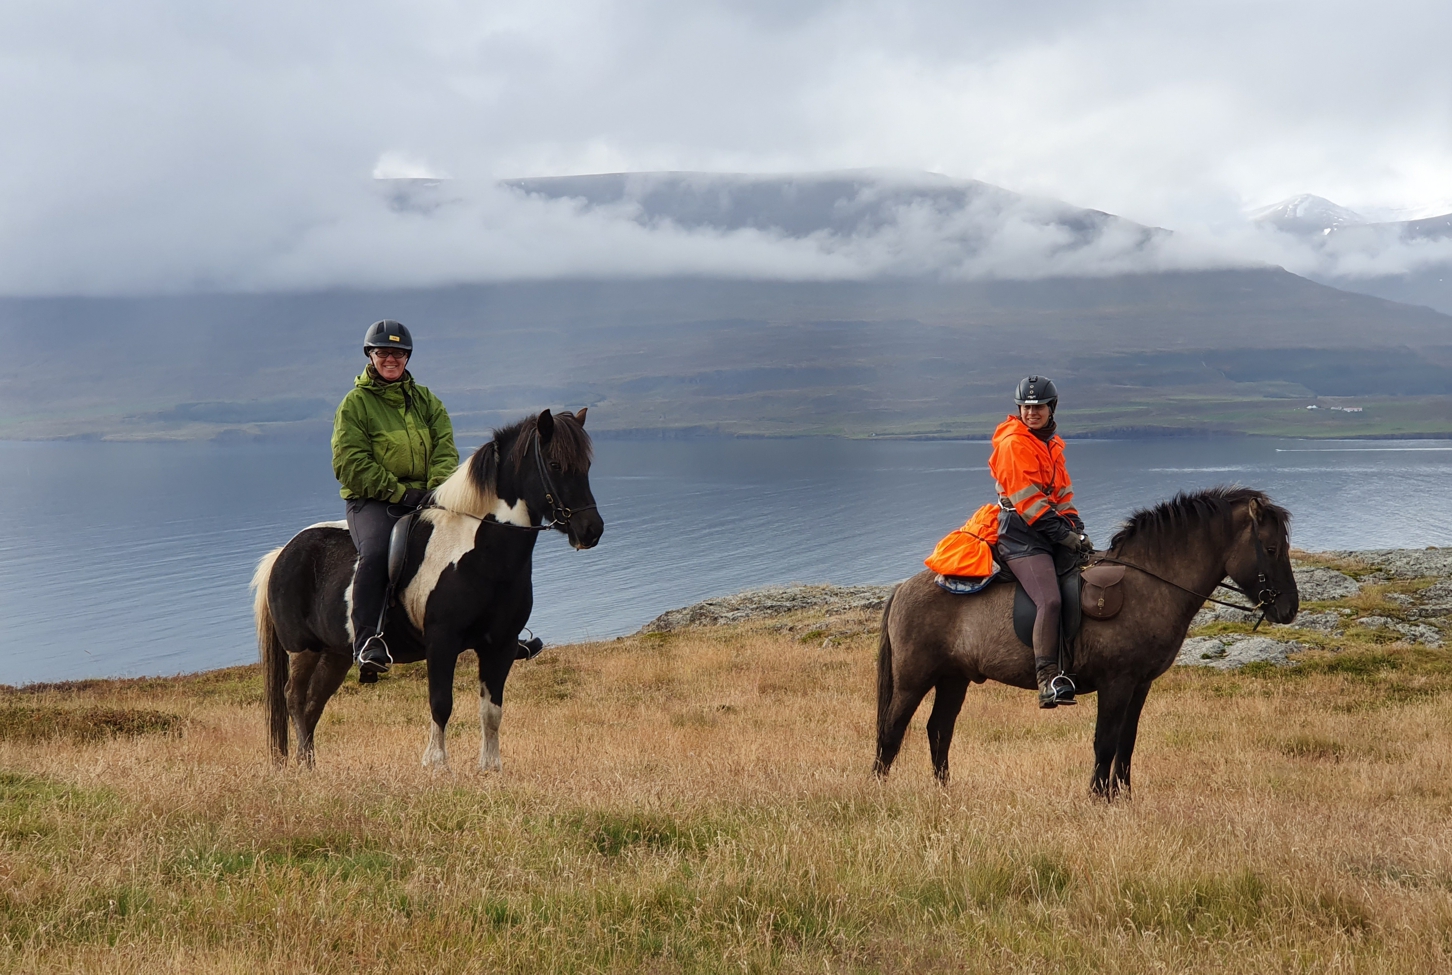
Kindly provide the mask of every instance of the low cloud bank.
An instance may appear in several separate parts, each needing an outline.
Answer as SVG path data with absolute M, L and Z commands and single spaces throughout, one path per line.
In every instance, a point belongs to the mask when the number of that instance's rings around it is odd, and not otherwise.
M 912 178 L 857 175 L 852 193 L 827 200 L 817 224 L 789 229 L 773 224 L 770 206 L 742 217 L 735 201 L 721 207 L 732 219 L 653 209 L 639 193 L 603 201 L 562 194 L 549 195 L 491 181 L 403 178 L 368 180 L 261 206 L 229 227 L 227 209 L 158 207 L 150 212 L 94 213 L 85 224 L 55 227 L 41 238 L 0 237 L 0 291 L 11 295 L 301 291 L 355 287 L 418 287 L 573 277 L 614 278 L 678 276 L 817 281 L 902 277 L 966 280 L 1081 277 L 1271 265 L 1323 279 L 1394 275 L 1452 262 L 1452 239 L 1410 239 L 1392 225 L 1354 226 L 1319 239 L 1255 224 L 1174 232 L 982 184 L 914 174 Z M 748 182 L 799 181 L 779 191 L 789 195 L 829 177 L 692 177 L 710 184 L 693 188 L 697 200 L 734 192 Z

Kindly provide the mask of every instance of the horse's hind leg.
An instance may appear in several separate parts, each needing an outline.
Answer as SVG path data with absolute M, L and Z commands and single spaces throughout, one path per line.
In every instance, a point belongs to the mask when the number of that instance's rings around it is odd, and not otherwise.
M 906 729 L 912 717 L 931 685 L 925 682 L 904 683 L 894 688 L 887 712 L 879 729 L 877 752 L 874 770 L 878 777 L 886 776 L 900 749 Z
M 940 784 L 947 785 L 949 777 L 948 756 L 956 720 L 961 709 L 969 683 L 966 679 L 944 677 L 937 684 L 934 705 L 927 724 L 927 734 L 935 776 Z
M 326 705 L 345 679 L 353 661 L 348 653 L 307 652 L 295 655 L 288 688 L 289 710 L 292 715 L 298 739 L 298 759 L 310 767 L 314 764 L 314 733 Z
M 1116 749 L 1109 785 L 1111 794 L 1121 794 L 1128 796 L 1131 791 L 1131 761 L 1137 737 L 1137 730 L 1141 712 L 1150 688 L 1150 681 L 1136 687 L 1127 706 L 1120 731 L 1118 745 Z

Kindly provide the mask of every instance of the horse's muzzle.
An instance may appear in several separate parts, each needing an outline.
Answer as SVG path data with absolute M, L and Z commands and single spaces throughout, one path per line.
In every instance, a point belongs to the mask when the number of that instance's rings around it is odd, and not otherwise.
M 567 523 L 567 536 L 572 547 L 578 550 L 585 550 L 595 547 L 603 534 L 604 522 L 595 509 L 574 513 Z
M 1290 624 L 1299 612 L 1299 600 L 1297 592 L 1281 593 L 1275 600 L 1264 607 L 1265 618 L 1274 624 Z

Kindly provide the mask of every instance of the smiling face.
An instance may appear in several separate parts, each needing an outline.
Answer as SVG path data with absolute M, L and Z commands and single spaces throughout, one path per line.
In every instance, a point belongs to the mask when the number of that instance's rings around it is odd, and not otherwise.
M 409 354 L 403 350 L 374 348 L 368 351 L 369 359 L 378 375 L 386 382 L 393 382 L 401 378 L 405 370 Z
M 1050 408 L 1047 404 L 1020 405 L 1019 414 L 1024 423 L 1032 430 L 1039 430 L 1044 428 L 1049 422 L 1052 415 Z

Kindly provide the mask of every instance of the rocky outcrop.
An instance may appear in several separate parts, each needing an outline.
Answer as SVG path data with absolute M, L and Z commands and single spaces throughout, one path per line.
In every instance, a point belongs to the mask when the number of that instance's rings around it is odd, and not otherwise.
M 1291 625 L 1263 624 L 1255 634 L 1235 629 L 1255 623 L 1259 615 L 1209 603 L 1195 617 L 1176 664 L 1229 669 L 1252 663 L 1291 664 L 1294 653 L 1315 646 L 1335 651 L 1342 640 L 1411 643 L 1440 648 L 1446 633 L 1452 634 L 1452 553 L 1452 549 L 1386 550 L 1323 553 L 1308 558 L 1337 565 L 1348 570 L 1298 563 L 1294 569 L 1303 610 Z M 662 614 L 641 629 L 647 633 L 667 632 L 693 626 L 727 625 L 809 611 L 828 617 L 856 614 L 857 633 L 874 625 L 861 614 L 878 613 L 893 586 L 790 585 L 760 589 L 709 600 Z M 1404 581 L 1430 578 L 1438 580 L 1418 591 L 1419 584 Z M 1229 602 L 1237 599 L 1233 593 L 1223 593 Z
M 1185 641 L 1175 661 L 1176 665 L 1213 667 L 1219 669 L 1235 669 L 1251 663 L 1268 663 L 1282 667 L 1289 663 L 1289 654 L 1305 648 L 1295 641 L 1284 642 L 1263 636 L 1236 635 L 1220 637 L 1192 637 Z
M 720 597 L 664 613 L 645 625 L 640 632 L 648 633 L 667 632 L 693 626 L 715 626 L 775 617 L 803 610 L 821 610 L 828 616 L 857 611 L 880 611 L 893 586 L 792 585 L 753 590 L 730 596 Z

